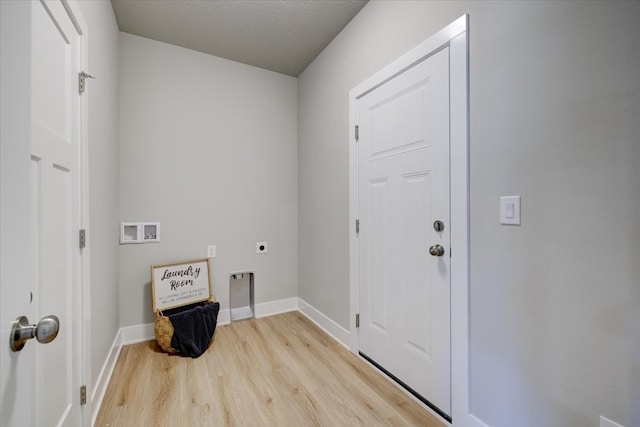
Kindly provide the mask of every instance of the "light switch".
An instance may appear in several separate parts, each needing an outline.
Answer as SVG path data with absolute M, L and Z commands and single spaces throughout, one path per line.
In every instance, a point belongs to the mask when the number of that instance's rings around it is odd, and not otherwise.
M 504 225 L 521 225 L 521 211 L 520 206 L 521 196 L 500 196 L 500 223 Z
M 505 218 L 509 220 L 515 219 L 514 218 L 514 207 L 513 203 L 509 202 L 507 202 L 505 208 Z

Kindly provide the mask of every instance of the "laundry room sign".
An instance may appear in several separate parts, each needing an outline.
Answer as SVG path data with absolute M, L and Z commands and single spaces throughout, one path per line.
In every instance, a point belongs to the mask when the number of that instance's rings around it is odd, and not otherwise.
M 155 265 L 151 265 L 151 274 L 153 301 L 153 308 L 154 312 L 207 300 L 211 297 L 209 267 L 209 258 Z

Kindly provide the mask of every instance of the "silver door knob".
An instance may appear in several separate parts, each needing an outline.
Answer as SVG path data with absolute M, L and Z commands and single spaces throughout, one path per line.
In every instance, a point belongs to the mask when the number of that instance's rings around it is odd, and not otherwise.
M 439 257 L 444 255 L 445 251 L 442 245 L 437 244 L 432 246 L 429 249 L 429 253 L 433 256 L 437 256 Z
M 37 325 L 30 325 L 27 316 L 19 316 L 16 321 L 13 322 L 10 335 L 10 343 L 11 349 L 15 352 L 20 351 L 24 346 L 27 340 L 34 338 L 39 342 L 45 344 L 54 340 L 57 336 L 59 329 L 59 319 L 54 315 L 50 315 L 42 318 Z

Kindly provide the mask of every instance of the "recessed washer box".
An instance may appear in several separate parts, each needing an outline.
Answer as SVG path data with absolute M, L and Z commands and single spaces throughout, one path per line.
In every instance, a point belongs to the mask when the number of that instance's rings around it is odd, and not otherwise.
M 120 231 L 120 244 L 126 244 L 151 243 L 160 241 L 160 222 L 126 222 L 121 224 Z
M 140 223 L 121 223 L 120 232 L 120 244 L 124 244 L 139 243 L 140 239 Z

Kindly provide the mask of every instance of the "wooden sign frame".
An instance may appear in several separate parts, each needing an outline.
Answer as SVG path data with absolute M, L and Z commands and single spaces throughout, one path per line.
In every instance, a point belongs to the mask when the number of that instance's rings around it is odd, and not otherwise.
M 151 265 L 151 280 L 153 311 L 156 312 L 211 299 L 210 258 L 203 258 L 155 265 Z

